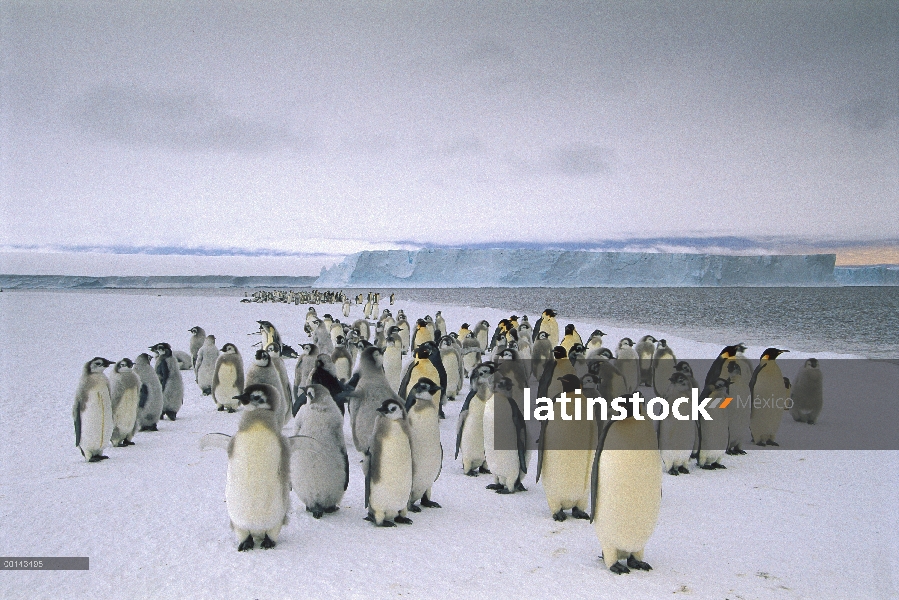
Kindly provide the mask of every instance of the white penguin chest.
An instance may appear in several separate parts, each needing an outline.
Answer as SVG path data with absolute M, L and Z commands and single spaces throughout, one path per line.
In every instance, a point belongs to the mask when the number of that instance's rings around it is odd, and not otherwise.
M 486 403 L 476 396 L 472 398 L 469 407 L 469 412 L 464 425 L 462 440 L 463 449 L 466 455 L 472 457 L 484 457 L 485 453 L 484 436 L 484 420 Z
M 92 385 L 88 390 L 85 408 L 82 414 L 81 446 L 85 448 L 101 449 L 109 442 L 114 424 L 111 405 L 111 399 L 108 387 L 105 381 Z
M 232 521 L 245 529 L 265 529 L 271 527 L 284 517 L 286 509 L 283 491 L 284 474 L 280 474 L 281 456 L 281 445 L 277 435 L 262 423 L 257 423 L 236 434 L 229 463 L 226 488 L 226 500 Z

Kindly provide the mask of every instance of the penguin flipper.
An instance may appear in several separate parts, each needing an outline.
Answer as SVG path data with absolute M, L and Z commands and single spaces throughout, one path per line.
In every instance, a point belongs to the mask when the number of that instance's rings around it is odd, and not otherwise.
M 767 366 L 767 362 L 763 363 L 761 361 L 755 369 L 753 373 L 749 383 L 750 393 L 750 398 L 754 398 L 754 388 L 759 374 L 762 369 Z
M 544 368 L 538 386 L 538 398 L 544 398 L 548 392 L 548 388 L 552 381 L 552 377 L 556 363 L 554 359 L 550 359 Z
M 138 407 L 143 408 L 148 400 L 149 394 L 149 390 L 147 384 L 141 384 L 139 391 L 139 400 Z
M 537 453 L 538 459 L 535 483 L 539 481 L 542 471 L 542 464 L 544 459 L 545 445 L 545 438 L 548 421 L 541 421 L 540 436 L 537 441 L 538 447 Z
M 231 436 L 220 433 L 211 433 L 203 436 L 200 440 L 200 450 L 206 450 L 212 448 L 218 448 L 227 450 L 232 438 Z
M 536 322 L 534 327 L 532 331 L 532 341 L 536 340 L 536 339 L 539 334 L 541 330 L 541 325 L 543 321 L 543 317 L 541 316 Z
M 526 449 L 527 441 L 527 434 L 523 414 L 515 401 L 512 397 L 506 396 L 510 406 L 512 414 L 512 421 L 516 431 L 517 446 L 520 468 L 521 472 L 527 473 Z
M 418 359 L 413 359 L 407 366 L 403 374 L 397 393 L 402 398 L 406 398 L 411 377 L 411 374 L 413 370 L 418 363 Z
M 445 390 L 447 386 L 447 374 L 441 358 L 439 350 L 431 352 L 430 361 L 438 372 L 439 378 L 439 386 Z
M 164 390 L 170 375 L 167 361 L 164 356 L 160 358 L 156 366 L 156 372 L 161 384 Z
M 460 451 L 464 428 L 464 425 L 469 413 L 468 406 L 469 400 L 467 400 L 465 406 L 459 415 L 457 425 L 456 446 L 454 460 L 458 459 L 458 456 Z
M 363 461 L 363 469 L 365 476 L 365 492 L 364 507 L 368 509 L 369 503 L 371 487 L 371 471 L 370 464 L 372 456 L 370 449 L 366 451 Z
M 76 447 L 80 446 L 81 430 L 81 411 L 80 407 L 77 402 L 73 411 L 74 422 L 75 436 L 75 445 Z
M 349 467 L 348 454 L 346 448 L 342 446 L 341 453 L 342 451 L 342 456 L 344 460 L 344 471 L 345 475 L 344 482 L 344 491 L 346 491 L 348 487 L 349 479 Z
M 608 431 L 614 421 L 610 421 L 603 427 L 599 429 L 598 442 L 591 471 L 591 488 L 590 492 L 591 496 L 590 521 L 592 523 L 596 514 L 597 490 L 599 475 L 599 468 L 600 458 Z
M 292 413 L 295 418 L 300 408 L 306 403 L 307 399 L 307 395 L 302 387 L 297 387 L 295 392 L 296 398 L 293 403 L 292 408 Z

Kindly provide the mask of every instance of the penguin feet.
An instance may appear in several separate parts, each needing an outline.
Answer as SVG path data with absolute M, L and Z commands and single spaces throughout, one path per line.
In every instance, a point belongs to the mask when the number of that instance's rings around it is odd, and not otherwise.
M 221 412 L 225 411 L 225 406 L 223 405 L 218 405 L 217 411 Z
M 412 524 L 413 522 L 410 518 L 400 515 L 396 517 L 395 517 L 394 521 L 395 523 L 404 524 L 409 525 L 407 524 Z
M 465 473 L 466 476 L 472 477 L 476 477 L 480 474 L 479 473 L 476 469 L 472 469 L 472 470 Z
M 714 470 L 717 468 L 711 464 L 702 464 L 704 465 L 699 465 L 701 469 L 706 470 Z
M 577 507 L 574 507 L 571 512 L 572 512 L 572 517 L 576 519 L 589 520 L 591 516 L 585 512 Z
M 690 454 L 690 459 L 697 459 L 698 457 L 698 453 L 694 452 Z
M 129 445 L 126 440 L 122 439 L 119 443 L 115 444 L 115 447 L 126 447 Z
M 235 413 L 236 411 L 237 410 L 231 407 L 229 407 L 226 409 L 228 413 Z
M 517 481 L 514 487 L 516 491 L 526 492 L 527 490 L 520 481 Z
M 677 476 L 679 475 L 679 471 L 677 468 L 672 466 L 667 472 L 670 475 Z
M 689 474 L 690 472 L 684 465 L 678 467 L 678 472 L 682 474 Z
M 90 462 L 99 462 L 105 459 L 107 459 L 110 457 L 103 455 L 94 455 L 87 461 Z
M 207 388 L 206 388 L 202 390 L 202 395 L 205 396 L 210 396 L 211 394 L 211 389 Z
M 501 489 L 497 489 L 496 492 L 497 494 L 501 494 L 505 495 L 508 494 L 512 494 L 515 492 L 512 490 L 510 490 L 502 486 L 501 485 Z
M 501 484 L 497 483 L 493 483 L 486 486 L 486 489 L 493 490 L 498 490 L 505 489 L 505 487 Z
M 242 551 L 241 552 L 253 549 L 255 545 L 252 535 L 248 535 L 244 541 L 240 543 L 238 547 L 238 551 Z
M 127 440 L 124 440 L 126 446 L 131 446 L 135 445 L 135 443 L 129 439 L 125 439 Z
M 766 443 L 768 442 L 761 441 L 759 442 L 755 442 L 755 445 L 763 447 L 768 444 Z
M 727 467 L 723 465 L 716 461 L 717 462 L 712 463 L 711 466 L 712 468 L 717 469 L 726 469 Z
M 438 413 L 439 419 L 446 419 L 446 416 L 442 408 L 441 408 Z
M 415 513 L 419 513 L 421 512 L 421 508 L 417 505 L 413 504 L 410 504 L 408 508 L 409 511 Z
M 271 549 L 276 546 L 276 542 L 274 541 L 266 534 L 261 544 L 261 548 L 266 549 Z
M 425 497 L 420 502 L 421 506 L 428 508 L 442 508 L 440 504 L 429 499 Z
M 778 446 L 779 448 L 779 443 L 776 442 L 772 440 L 771 439 L 768 443 L 768 445 L 773 446 Z
M 652 567 L 648 563 L 641 561 L 637 559 L 632 555 L 627 559 L 627 566 L 633 569 L 648 571 L 652 570 Z
M 323 516 L 324 512 L 323 510 L 311 510 L 313 518 L 318 519 L 319 519 Z
M 482 474 L 492 474 L 490 470 L 487 467 L 482 464 L 478 469 L 478 472 Z
M 563 510 L 559 510 L 557 513 L 553 514 L 553 519 L 558 522 L 564 522 L 567 518 L 567 516 Z
M 324 513 L 329 514 L 331 514 L 339 510 L 339 506 L 332 506 L 324 509 Z
M 176 412 L 174 411 L 166 411 L 162 414 L 167 417 L 168 417 L 170 421 L 175 421 L 176 419 Z
M 612 572 L 616 574 L 626 574 L 630 573 L 630 569 L 619 562 L 616 562 L 608 569 Z
M 158 428 L 156 424 L 154 424 L 150 426 L 144 426 L 140 428 L 140 431 L 158 431 Z

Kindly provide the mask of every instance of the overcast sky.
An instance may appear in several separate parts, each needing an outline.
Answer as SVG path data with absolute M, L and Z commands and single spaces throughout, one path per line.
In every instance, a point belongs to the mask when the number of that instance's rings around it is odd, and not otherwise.
M 2 211 L 0 245 L 223 247 L 336 253 L 408 243 L 449 245 L 509 241 L 580 243 L 637 236 L 771 236 L 817 240 L 899 239 L 899 2 L 616 2 L 328 3 L 198 2 L 2 2 Z

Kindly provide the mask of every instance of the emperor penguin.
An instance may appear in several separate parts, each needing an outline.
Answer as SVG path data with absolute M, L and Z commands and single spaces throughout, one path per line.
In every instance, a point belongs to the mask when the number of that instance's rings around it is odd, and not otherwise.
M 497 356 L 496 361 L 497 374 L 511 379 L 515 390 L 520 391 L 529 386 L 529 379 L 526 365 L 520 358 L 517 352 L 514 348 L 507 347 Z
M 365 506 L 370 514 L 365 518 L 379 526 L 390 527 L 396 523 L 409 524 L 413 522 L 406 515 L 412 491 L 413 473 L 413 460 L 409 428 L 403 404 L 392 397 L 382 401 L 376 410 L 376 418 L 363 464 L 365 476 Z
M 519 334 L 519 338 L 521 339 L 525 338 L 529 340 L 533 340 L 532 329 L 526 315 L 524 315 L 521 320 L 517 327 Z
M 669 385 L 662 397 L 667 401 L 672 410 L 665 419 L 659 421 L 658 439 L 665 471 L 670 475 L 689 474 L 688 465 L 697 434 L 697 425 L 695 421 L 677 419 L 672 408 L 677 404 L 679 414 L 685 414 L 685 409 L 681 411 L 680 406 L 684 404 L 689 405 L 692 386 L 689 378 L 684 373 L 674 372 L 669 378 Z M 686 403 L 682 402 L 678 403 L 679 399 L 686 399 Z
M 627 391 L 628 395 L 633 394 L 636 390 L 640 381 L 640 373 L 639 356 L 634 348 L 634 343 L 630 338 L 626 337 L 620 340 L 618 346 L 616 356 L 616 365 L 624 377 L 627 383 Z
M 750 424 L 751 435 L 755 444 L 761 446 L 768 445 L 779 446 L 775 439 L 783 415 L 785 404 L 785 399 L 789 397 L 781 370 L 775 359 L 780 355 L 789 351 L 771 347 L 764 351 L 750 381 L 750 388 L 752 399 L 752 406 Z
M 263 349 L 272 343 L 282 344 L 281 338 L 279 333 L 275 327 L 271 322 L 263 320 L 256 321 L 259 325 L 259 333 L 262 337 L 262 340 L 259 344 Z
M 353 358 L 348 348 L 344 345 L 345 339 L 340 336 L 334 350 L 331 355 L 332 361 L 335 367 L 338 379 L 344 382 L 349 380 L 352 374 Z
M 454 459 L 458 459 L 461 452 L 464 473 L 469 476 L 476 476 L 480 473 L 490 473 L 487 467 L 484 436 L 484 413 L 487 401 L 494 394 L 492 390 L 495 370 L 495 364 L 489 363 L 482 363 L 471 371 L 470 379 L 470 390 L 460 412 L 457 423 L 456 449 Z
M 465 371 L 465 376 L 468 377 L 476 366 L 481 363 L 482 355 L 482 351 L 480 345 L 473 332 L 468 331 L 462 341 L 462 350 L 461 350 L 463 366 Z
M 403 354 L 406 354 L 410 348 L 411 338 L 410 326 L 405 315 L 401 309 L 398 313 L 396 326 L 400 328 L 398 334 L 402 343 L 402 350 Z
M 635 348 L 638 355 L 638 359 L 640 375 L 639 385 L 652 386 L 652 361 L 655 351 L 655 344 L 657 340 L 652 335 L 645 335 L 640 340 Z
M 339 346 L 345 342 L 341 341 L 345 339 L 344 325 L 339 321 L 335 321 L 331 326 L 329 330 L 330 335 L 332 342 L 335 349 Z
M 581 337 L 576 330 L 574 324 L 566 324 L 564 331 L 564 336 L 559 345 L 563 347 L 568 351 L 570 351 L 571 347 L 576 344 L 582 344 L 582 340 Z
M 192 367 L 195 366 L 198 352 L 205 342 L 206 334 L 203 328 L 199 326 L 195 326 L 188 330 L 192 335 L 190 339 L 189 346 Z
M 543 397 L 556 398 L 561 393 L 562 389 L 561 378 L 568 374 L 572 374 L 576 375 L 574 366 L 568 358 L 566 350 L 560 346 L 556 346 L 553 350 L 553 361 L 547 363 L 543 371 L 539 380 L 538 397 Z
M 481 319 L 472 331 L 480 346 L 482 353 L 486 353 L 489 345 L 490 338 L 489 322 Z
M 371 339 L 370 332 L 370 324 L 365 319 L 361 319 L 354 322 L 353 328 L 358 334 L 361 340 L 368 341 Z
M 553 346 L 549 338 L 549 334 L 545 331 L 537 334 L 532 346 L 531 361 L 531 365 L 533 374 L 539 381 L 542 377 L 545 369 L 554 360 L 553 353 Z
M 547 308 L 543 312 L 541 316 L 535 324 L 532 335 L 536 340 L 536 336 L 542 331 L 548 332 L 550 342 L 554 347 L 559 345 L 559 326 L 556 318 L 556 312 L 552 309 Z
M 407 397 L 412 384 L 422 378 L 426 378 L 440 383 L 439 388 L 435 393 L 434 401 L 442 414 L 443 396 L 442 392 L 447 378 L 445 368 L 441 374 L 442 364 L 435 359 L 439 359 L 439 352 L 431 340 L 419 346 L 414 351 L 414 358 L 407 366 L 397 392 L 400 397 Z
M 163 389 L 163 407 L 162 414 L 170 420 L 175 422 L 177 413 L 183 404 L 183 383 L 177 363 L 172 353 L 171 345 L 162 341 L 149 348 L 156 354 L 155 370 Z
M 215 374 L 215 366 L 219 353 L 214 335 L 208 335 L 205 340 L 203 345 L 198 352 L 195 363 L 196 382 L 199 386 L 204 396 L 211 395 L 213 379 Z
M 348 298 L 345 298 L 342 305 L 342 312 L 344 317 L 347 318 L 350 316 L 350 312 L 351 304 Z
M 705 382 L 705 387 L 713 386 L 717 379 L 722 378 L 727 378 L 727 373 L 725 369 L 725 363 L 736 357 L 739 345 L 731 345 L 723 348 L 710 367 L 706 375 Z
M 398 390 L 402 381 L 403 376 L 402 355 L 402 343 L 398 336 L 394 335 L 389 335 L 385 340 L 385 346 L 383 349 L 383 368 L 391 389 Z M 397 327 L 391 328 L 396 331 Z
M 440 474 L 442 468 L 443 450 L 440 437 L 439 420 L 439 407 L 434 397 L 440 386 L 430 379 L 420 378 L 410 390 L 406 402 L 406 407 L 412 455 L 413 474 L 411 492 L 408 509 L 413 512 L 419 512 L 420 508 L 415 503 L 420 501 L 421 506 L 429 508 L 440 508 L 440 505 L 432 500 L 432 486 Z
M 386 345 L 386 338 L 387 334 L 385 330 L 384 324 L 381 320 L 376 323 L 375 336 L 373 344 L 383 350 Z
M 742 447 L 748 441 L 748 437 L 751 417 L 751 393 L 749 385 L 749 373 L 743 371 L 743 365 L 748 362 L 735 358 L 728 361 L 726 366 L 727 376 L 730 381 L 729 394 L 733 401 L 724 409 L 727 413 L 728 425 L 728 444 L 726 454 L 731 455 L 743 455 L 747 453 Z
M 605 564 L 614 574 L 630 573 L 630 569 L 651 570 L 651 566 L 643 561 L 644 549 L 656 526 L 661 504 L 662 480 L 662 463 L 655 431 L 651 421 L 645 417 L 639 421 L 631 403 L 627 402 L 624 420 L 609 420 L 599 431 L 599 439 L 592 466 L 591 481 L 591 516 L 595 531 L 602 548 L 602 557 Z M 626 565 L 619 563 L 619 559 L 626 559 Z
M 305 316 L 304 323 L 309 324 L 314 320 L 318 319 L 316 310 L 313 306 L 309 306 L 307 312 Z
M 738 363 L 740 365 L 742 374 L 747 381 L 750 379 L 754 369 L 749 359 L 745 356 L 745 352 L 747 349 L 746 345 L 741 343 L 741 344 L 736 345 L 736 350 L 734 358 Z
M 442 314 L 439 310 L 435 312 L 434 322 L 436 330 L 440 332 L 440 337 L 446 336 L 449 332 L 447 326 L 447 324 Z
M 596 329 L 591 333 L 585 346 L 589 350 L 598 349 L 603 347 L 603 343 L 602 339 L 606 334 L 600 330 Z M 633 346 L 633 342 L 631 342 L 631 346 Z M 619 349 L 621 344 L 619 343 Z
M 235 412 L 239 402 L 233 398 L 243 393 L 244 383 L 244 369 L 243 360 L 236 346 L 231 343 L 227 343 L 221 348 L 221 352 L 216 360 L 212 384 L 213 398 L 219 411 Z
M 303 352 L 297 359 L 294 371 L 294 397 L 298 396 L 297 388 L 308 385 L 311 374 L 315 367 L 316 359 L 319 354 L 318 347 L 312 343 L 306 343 L 301 345 Z
M 654 353 L 652 360 L 652 384 L 656 397 L 662 397 L 665 393 L 670 383 L 669 380 L 674 371 L 674 367 L 677 361 L 674 352 L 667 344 L 667 340 L 660 339 Z
M 320 353 L 328 354 L 329 355 L 333 352 L 334 348 L 333 342 L 330 333 L 330 329 L 326 327 L 323 321 L 316 319 L 309 325 L 313 328 L 312 343 L 316 345 Z
M 135 359 L 133 370 L 138 376 L 140 380 L 137 420 L 141 431 L 158 431 L 157 423 L 161 418 L 163 407 L 163 393 L 162 386 L 157 375 L 150 362 L 150 356 L 146 353 L 142 353 Z
M 428 326 L 428 322 L 424 319 L 418 319 L 416 322 L 416 327 L 412 334 L 410 345 L 410 347 L 413 351 L 425 342 L 434 340 L 434 334 Z
M 320 519 L 323 514 L 336 512 L 349 483 L 349 465 L 343 430 L 343 417 L 329 391 L 323 385 L 313 384 L 304 390 L 307 402 L 298 410 L 295 421 L 296 429 L 294 437 L 290 438 L 291 448 L 290 471 L 293 491 L 315 519 Z
M 528 491 L 523 486 L 522 481 L 527 472 L 531 452 L 527 451 L 527 432 L 522 411 L 510 393 L 515 388 L 512 379 L 500 375 L 495 383 L 494 391 L 485 404 L 484 413 L 484 443 L 486 459 L 494 476 L 494 482 L 486 487 L 501 494 L 509 494 L 518 491 Z M 506 439 L 498 443 L 496 435 L 498 431 Z M 508 449 L 509 441 L 514 441 L 516 447 Z
M 802 368 L 795 377 L 791 392 L 791 396 L 793 403 L 791 410 L 791 415 L 795 421 L 804 422 L 811 425 L 816 422 L 823 406 L 823 376 L 819 366 L 819 362 L 815 357 L 806 360 Z
M 253 549 L 258 542 L 263 549 L 275 548 L 282 525 L 287 523 L 290 506 L 290 451 L 287 439 L 282 435 L 279 424 L 283 401 L 278 387 L 265 384 L 249 384 L 238 399 L 244 407 L 238 429 L 233 437 L 222 434 L 208 434 L 201 439 L 201 449 L 216 447 L 227 449 L 229 460 L 225 496 L 232 529 L 235 533 L 239 552 Z
M 274 342 L 267 345 L 266 348 L 271 363 L 277 371 L 281 384 L 281 396 L 284 401 L 285 417 L 284 415 L 285 422 L 290 419 L 293 402 L 293 396 L 287 368 L 282 357 L 282 353 L 284 349 L 280 344 Z M 293 349 L 289 349 L 287 354 L 294 354 L 289 351 Z
M 346 397 L 350 402 L 350 420 L 354 444 L 357 450 L 364 454 L 368 449 L 371 442 L 372 433 L 379 415 L 379 409 L 387 399 L 393 399 L 402 406 L 403 402 L 390 385 L 384 372 L 383 365 L 383 352 L 375 346 L 367 346 L 360 354 L 358 375 L 359 379 L 353 391 L 346 393 Z
M 698 421 L 699 447 L 697 462 L 700 468 L 710 470 L 727 468 L 719 462 L 724 456 L 728 446 L 728 419 L 726 414 L 719 416 L 716 411 L 712 420 L 702 419 Z M 715 400 L 727 398 L 730 394 L 729 386 L 731 382 L 727 379 L 718 378 L 712 386 L 708 386 L 701 397 Z
M 439 348 L 441 360 L 446 374 L 446 387 L 444 394 L 447 400 L 454 401 L 462 389 L 464 381 L 462 354 L 454 339 L 450 335 L 445 335 L 440 339 Z
M 463 323 L 457 333 L 457 339 L 465 339 L 468 334 L 471 333 L 471 330 L 468 323 Z
M 371 318 L 372 312 L 372 304 L 371 293 L 369 293 L 366 299 L 365 303 L 363 307 L 363 315 L 365 319 Z
M 75 431 L 75 444 L 88 462 L 96 462 L 108 458 L 102 452 L 110 443 L 114 424 L 113 419 L 109 381 L 103 371 L 114 363 L 102 357 L 96 357 L 84 364 L 76 393 L 72 411 Z
M 537 482 L 542 476 L 544 490 L 551 514 L 556 521 L 564 521 L 567 517 L 564 511 L 570 509 L 573 518 L 588 519 L 590 480 L 595 444 L 598 437 L 596 420 L 576 417 L 584 415 L 586 411 L 585 397 L 581 392 L 581 382 L 574 374 L 567 374 L 561 378 L 563 391 L 573 404 L 579 403 L 581 407 L 569 409 L 566 403 L 563 408 L 569 417 L 542 421 L 538 447 Z
M 111 401 L 111 406 L 114 425 L 111 438 L 112 445 L 122 447 L 133 445 L 132 439 L 139 426 L 137 418 L 141 382 L 138 376 L 133 370 L 134 363 L 129 358 L 123 358 L 115 365 L 110 379 Z
M 277 368 L 273 362 L 268 351 L 260 349 L 256 351 L 253 361 L 246 374 L 244 392 L 254 385 L 268 385 L 276 389 L 279 393 L 269 397 L 270 408 L 275 414 L 275 422 L 280 432 L 284 425 L 288 413 L 285 406 L 287 402 L 284 398 L 283 393 L 284 386 Z

